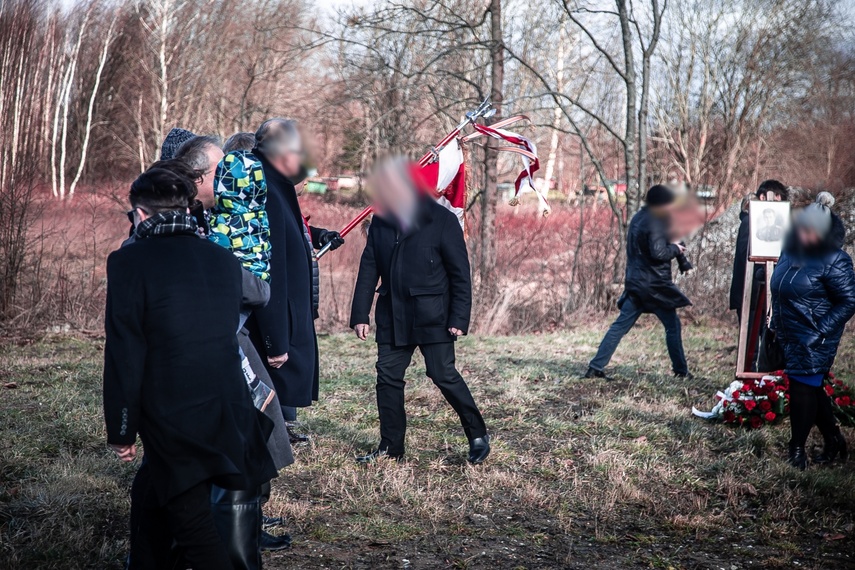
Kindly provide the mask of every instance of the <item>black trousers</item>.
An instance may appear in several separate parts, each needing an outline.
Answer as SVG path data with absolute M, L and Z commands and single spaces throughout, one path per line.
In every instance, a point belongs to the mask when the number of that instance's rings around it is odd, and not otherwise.
M 826 441 L 832 440 L 837 431 L 836 422 L 833 412 L 832 403 L 823 386 L 814 387 L 792 379 L 789 384 L 791 425 L 791 447 L 805 447 L 808 437 L 813 426 L 817 426 Z
M 131 550 L 128 562 L 128 570 L 171 570 L 179 568 L 179 554 L 183 555 L 183 560 L 194 570 L 233 570 L 226 547 L 216 528 L 211 507 L 211 484 L 205 481 L 171 499 L 164 505 L 159 504 L 151 480 L 152 476 L 148 464 L 143 462 L 134 480 L 131 491 Z M 173 541 L 178 548 L 173 550 Z
M 406 428 L 406 415 L 404 401 L 405 382 L 404 377 L 417 347 L 424 356 L 428 375 L 458 415 L 467 438 L 472 439 L 482 437 L 487 433 L 484 421 L 467 385 L 455 366 L 454 341 L 443 343 L 420 345 L 412 345 L 400 347 L 387 344 L 378 344 L 377 377 L 376 391 L 380 423 L 381 439 L 379 449 L 386 451 L 393 456 L 403 454 Z

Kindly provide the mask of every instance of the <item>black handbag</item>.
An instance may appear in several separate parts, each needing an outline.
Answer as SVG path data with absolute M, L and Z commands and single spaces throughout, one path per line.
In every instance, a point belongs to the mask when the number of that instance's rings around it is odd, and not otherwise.
M 786 364 L 783 348 L 777 338 L 775 331 L 766 326 L 761 333 L 760 344 L 757 356 L 756 369 L 757 372 L 774 372 L 785 369 Z

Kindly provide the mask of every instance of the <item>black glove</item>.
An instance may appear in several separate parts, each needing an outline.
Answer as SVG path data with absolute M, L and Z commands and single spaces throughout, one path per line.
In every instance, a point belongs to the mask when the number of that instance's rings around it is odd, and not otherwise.
M 331 244 L 330 246 L 330 250 L 335 250 L 345 243 L 344 238 L 336 231 L 321 229 L 318 234 L 318 242 L 321 247 Z
M 678 266 L 680 273 L 684 274 L 690 271 L 694 268 L 692 264 L 684 254 L 680 254 L 677 258 Z

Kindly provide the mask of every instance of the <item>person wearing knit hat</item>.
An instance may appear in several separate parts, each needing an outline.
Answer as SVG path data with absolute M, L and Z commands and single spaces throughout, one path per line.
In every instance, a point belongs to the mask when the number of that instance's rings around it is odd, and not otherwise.
M 185 142 L 195 137 L 195 133 L 182 128 L 175 127 L 170 130 L 162 143 L 160 160 L 168 160 L 174 158 L 179 147 Z
M 806 232 L 804 237 L 814 242 L 823 242 L 829 235 L 833 225 L 831 208 L 835 202 L 834 197 L 828 192 L 820 192 L 814 202 L 796 215 L 794 223 L 799 232 Z
M 603 339 L 585 374 L 585 378 L 606 378 L 605 369 L 623 337 L 627 334 L 641 315 L 645 313 L 654 313 L 665 327 L 667 347 L 675 376 L 682 378 L 691 378 L 683 349 L 681 334 L 681 324 L 676 309 L 690 305 L 690 301 L 672 281 L 672 261 L 683 255 L 685 247 L 668 239 L 670 214 L 676 199 L 675 193 L 664 185 L 655 185 L 648 190 L 645 200 L 646 204 L 633 217 L 628 230 L 626 246 L 627 257 L 626 266 L 625 289 L 618 303 L 620 314 Z
M 662 185 L 653 185 L 648 191 L 645 197 L 645 202 L 647 206 L 655 208 L 668 206 L 674 203 L 676 199 L 676 195 L 669 187 Z
M 789 464 L 803 471 L 808 463 L 805 445 L 814 424 L 819 428 L 824 440 L 824 450 L 813 458 L 813 463 L 826 464 L 847 457 L 847 446 L 834 417 L 830 399 L 823 385 L 833 365 L 846 323 L 855 315 L 855 273 L 851 257 L 842 248 L 841 230 L 835 229 L 839 221 L 831 211 L 835 199 L 828 192 L 821 192 L 815 201 L 796 215 L 791 233 L 785 243 L 783 251 L 771 278 L 772 304 L 772 319 L 770 325 L 781 347 L 785 363 L 784 370 L 790 380 L 791 439 L 789 446 Z

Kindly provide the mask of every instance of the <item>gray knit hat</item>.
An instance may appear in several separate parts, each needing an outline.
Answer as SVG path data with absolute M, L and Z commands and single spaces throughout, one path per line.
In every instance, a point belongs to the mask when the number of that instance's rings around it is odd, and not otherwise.
M 827 238 L 832 226 L 831 208 L 835 202 L 834 196 L 827 192 L 820 192 L 813 203 L 806 207 L 803 211 L 799 213 L 795 220 L 796 225 L 803 228 L 813 230 L 822 239 Z
M 166 160 L 173 159 L 177 151 L 181 144 L 196 136 L 193 132 L 185 129 L 176 127 L 171 129 L 162 143 L 160 160 Z

